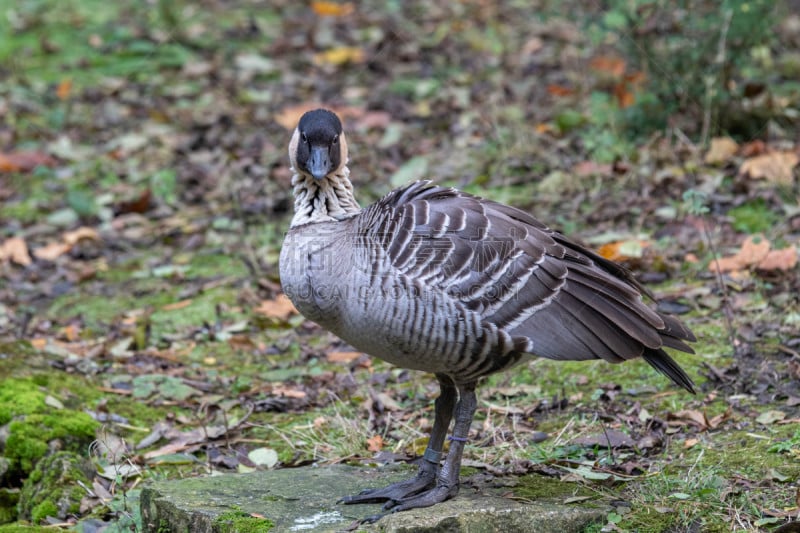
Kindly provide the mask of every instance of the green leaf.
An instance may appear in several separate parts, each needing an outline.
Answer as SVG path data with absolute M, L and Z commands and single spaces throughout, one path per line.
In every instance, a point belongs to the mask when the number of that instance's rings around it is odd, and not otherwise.
M 624 28 L 627 26 L 627 18 L 623 12 L 617 10 L 613 10 L 606 13 L 603 18 L 603 22 L 606 27 L 612 29 L 616 29 L 616 30 Z

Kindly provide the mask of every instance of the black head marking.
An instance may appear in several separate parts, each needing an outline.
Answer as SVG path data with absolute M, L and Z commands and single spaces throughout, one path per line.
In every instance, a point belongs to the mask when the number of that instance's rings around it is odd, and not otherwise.
M 342 133 L 342 125 L 337 115 L 323 108 L 306 112 L 301 118 L 298 125 L 299 137 L 296 152 L 296 161 L 300 169 L 318 179 L 322 179 L 333 170 L 338 169 L 341 163 L 341 150 L 339 140 Z

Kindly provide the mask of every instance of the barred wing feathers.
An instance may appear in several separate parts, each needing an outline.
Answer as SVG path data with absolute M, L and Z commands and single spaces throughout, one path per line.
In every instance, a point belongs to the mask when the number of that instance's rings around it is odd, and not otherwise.
M 667 347 L 690 353 L 694 351 L 682 341 L 695 341 L 693 334 L 676 319 L 656 312 L 641 300 L 647 292 L 626 269 L 578 245 L 521 210 L 423 181 L 394 191 L 365 210 L 359 218 L 360 233 L 380 248 L 380 255 L 386 257 L 397 274 L 457 299 L 469 310 L 480 315 L 483 323 L 493 325 L 509 334 L 520 351 L 556 360 L 581 360 L 599 358 L 615 363 L 641 356 L 656 369 L 687 390 L 693 391 L 691 379 L 662 348 Z

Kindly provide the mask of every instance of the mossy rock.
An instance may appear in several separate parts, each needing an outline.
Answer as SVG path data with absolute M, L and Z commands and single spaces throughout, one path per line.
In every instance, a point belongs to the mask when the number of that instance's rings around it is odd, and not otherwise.
M 82 451 L 93 441 L 99 424 L 88 415 L 82 412 L 64 408 L 57 409 L 47 404 L 47 394 L 41 390 L 34 379 L 25 378 L 0 380 L 0 424 L 6 425 L 4 431 L 0 431 L 0 444 L 5 460 L 5 468 L 0 468 L 0 486 L 15 486 L 31 472 L 38 461 L 52 449 L 71 451 Z
M 92 468 L 85 459 L 75 453 L 63 451 L 49 456 L 39 461 L 30 476 L 26 479 L 21 492 L 19 506 L 20 516 L 35 523 L 39 523 L 49 516 L 64 520 L 71 514 L 79 513 L 80 503 L 86 492 L 77 482 L 82 482 L 86 487 L 91 485 Z
M 17 520 L 17 505 L 20 495 L 19 489 L 0 488 L 0 524 L 6 524 Z

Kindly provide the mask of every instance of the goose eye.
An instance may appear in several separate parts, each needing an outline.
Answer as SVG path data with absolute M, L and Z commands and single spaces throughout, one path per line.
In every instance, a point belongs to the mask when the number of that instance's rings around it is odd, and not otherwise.
M 305 133 L 301 133 L 301 138 L 304 143 L 308 143 L 308 139 Z
M 333 144 L 337 144 L 339 141 L 339 136 L 337 135 L 335 136 L 334 136 L 333 140 Z

